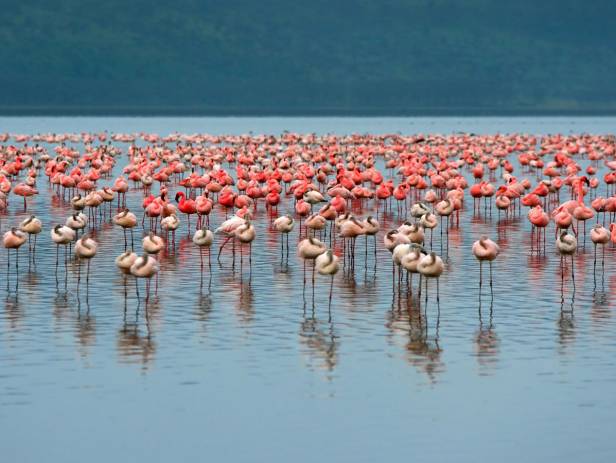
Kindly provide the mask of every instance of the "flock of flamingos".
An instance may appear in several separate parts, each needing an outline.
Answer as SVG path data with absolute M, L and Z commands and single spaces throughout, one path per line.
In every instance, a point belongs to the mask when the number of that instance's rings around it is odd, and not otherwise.
M 36 254 L 37 235 L 45 230 L 56 245 L 56 279 L 62 250 L 65 258 L 78 261 L 77 289 L 81 283 L 81 267 L 84 262 L 86 286 L 90 279 L 90 262 L 108 257 L 97 254 L 98 244 L 91 231 L 107 220 L 124 231 L 124 252 L 114 257 L 119 271 L 134 277 L 145 281 L 148 300 L 153 277 L 158 287 L 159 253 L 175 243 L 175 233 L 188 233 L 201 255 L 201 272 L 212 271 L 210 249 L 217 245 L 217 260 L 224 251 L 243 262 L 245 253 L 251 266 L 253 245 L 260 246 L 253 219 L 256 208 L 267 207 L 271 230 L 278 232 L 282 255 L 289 255 L 289 236 L 295 228 L 298 241 L 295 247 L 304 271 L 304 286 L 308 267 L 314 291 L 315 272 L 330 277 L 329 302 L 331 307 L 333 279 L 341 267 L 354 271 L 356 253 L 364 253 L 367 262 L 371 242 L 376 266 L 377 246 L 384 246 L 392 256 L 392 288 L 418 275 L 418 298 L 423 284 L 428 299 L 428 281 L 435 281 L 439 299 L 438 280 L 444 270 L 443 243 L 447 249 L 449 228 L 459 226 L 459 212 L 465 207 L 509 217 L 520 215 L 523 207 L 533 228 L 530 252 L 545 253 L 547 237 L 554 242 L 561 259 L 561 275 L 569 264 L 573 286 L 575 282 L 573 255 L 585 244 L 588 227 L 597 263 L 597 249 L 616 242 L 616 177 L 615 140 L 614 136 L 556 135 L 539 137 L 524 134 L 481 136 L 466 134 L 438 135 L 354 135 L 344 136 L 284 133 L 280 136 L 242 136 L 126 134 L 95 133 L 21 135 L 0 133 L 0 211 L 28 209 L 28 199 L 38 194 L 42 182 L 51 186 L 54 195 L 74 209 L 64 223 L 44 223 L 33 214 L 19 223 L 2 223 L 8 285 L 12 257 L 19 273 L 19 249 L 26 245 L 31 256 Z M 499 246 L 487 236 L 477 236 L 470 250 L 480 265 L 489 264 L 489 282 L 492 289 L 492 262 L 499 257 Z M 395 229 L 381 229 L 379 216 L 390 211 L 400 220 Z M 126 193 L 142 194 L 140 210 L 126 208 Z M 210 224 L 210 213 L 218 207 L 227 219 L 217 224 Z M 122 169 L 121 176 L 112 175 L 117 163 Z M 360 217 L 365 209 L 373 212 L 372 216 Z M 433 242 L 440 239 L 440 248 Z

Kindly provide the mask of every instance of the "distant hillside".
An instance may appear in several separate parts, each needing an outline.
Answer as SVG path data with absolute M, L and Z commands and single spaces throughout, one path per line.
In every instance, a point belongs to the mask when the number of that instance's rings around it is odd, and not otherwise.
M 481 0 L 359 0 L 355 1 L 211 0 L 165 1 L 125 0 L 25 0 L 3 7 L 0 41 L 0 112 L 77 111 L 127 112 L 246 113 L 317 113 L 518 112 L 564 111 L 569 112 L 616 112 L 616 2 L 604 0 L 584 2 L 573 0 L 523 0 L 508 2 Z

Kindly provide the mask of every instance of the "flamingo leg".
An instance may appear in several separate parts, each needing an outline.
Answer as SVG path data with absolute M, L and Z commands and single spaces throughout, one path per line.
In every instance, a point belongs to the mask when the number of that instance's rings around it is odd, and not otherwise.
M 479 264 L 480 262 L 480 267 L 479 284 L 479 298 L 481 298 L 482 284 L 482 262 L 480 259 Z
M 329 309 L 329 319 L 331 322 L 331 306 L 333 290 L 334 277 L 335 276 L 331 275 L 330 287 L 329 298 L 328 311 Z
M 222 250 L 227 243 L 232 237 L 233 236 L 228 236 L 219 249 L 219 251 L 217 257 L 217 261 L 220 262 L 220 257 Z
M 492 298 L 493 298 L 493 286 L 492 269 L 492 261 L 489 262 L 490 278 L 490 290 Z

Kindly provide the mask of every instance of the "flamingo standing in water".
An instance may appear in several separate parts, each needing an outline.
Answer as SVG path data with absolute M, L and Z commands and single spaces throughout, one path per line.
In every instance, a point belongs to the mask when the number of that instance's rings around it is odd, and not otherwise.
M 426 280 L 425 286 L 426 290 L 426 294 L 425 299 L 427 304 L 428 296 L 428 280 L 433 278 L 436 279 L 437 291 L 437 304 L 440 300 L 439 279 L 444 269 L 444 265 L 442 259 L 433 252 L 430 253 L 422 257 L 417 264 L 417 270 Z
M 350 261 L 350 266 L 351 270 L 354 270 L 355 258 L 355 246 L 356 238 L 364 233 L 364 227 L 353 215 L 350 218 L 341 222 L 340 225 L 339 236 L 344 239 L 343 246 L 345 249 L 345 261 L 346 263 L 347 254 Z M 347 243 L 347 238 L 351 241 Z
M 32 215 L 30 217 L 22 221 L 20 225 L 20 230 L 28 234 L 29 250 L 33 255 L 36 250 L 36 246 L 37 236 L 42 230 L 42 223 L 36 216 Z M 34 243 L 32 247 L 30 242 L 31 240 L 31 236 L 34 236 Z
M 537 245 L 538 253 L 540 248 L 540 244 L 541 230 L 543 230 L 543 235 L 544 247 L 545 249 L 545 228 L 549 223 L 549 216 L 544 212 L 543 208 L 539 204 L 531 209 L 528 213 L 528 218 L 533 226 L 533 231 L 536 230 L 537 240 Z M 531 240 L 531 252 L 533 246 Z
M 384 246 L 388 251 L 393 252 L 396 246 L 400 244 L 410 244 L 410 240 L 408 236 L 398 230 L 394 229 L 386 233 L 383 238 Z
M 38 194 L 38 190 L 33 187 L 28 185 L 25 183 L 21 183 L 16 185 L 13 190 L 14 194 L 18 195 L 23 197 L 24 211 L 28 210 L 27 209 L 27 205 L 26 198 Z
M 78 259 L 78 279 L 77 286 L 78 292 L 80 287 L 81 267 L 81 260 L 85 259 L 87 263 L 86 288 L 90 287 L 89 286 L 90 261 L 96 254 L 98 246 L 96 242 L 86 234 L 81 237 L 75 244 L 75 254 Z
M 392 254 L 392 259 L 394 266 L 394 280 L 395 278 L 395 268 L 398 268 L 398 279 L 397 277 L 398 285 L 398 289 L 400 290 L 402 279 L 401 262 L 405 255 L 411 252 L 413 243 L 404 243 L 398 245 L 393 249 Z
M 339 259 L 331 250 L 327 250 L 327 251 L 317 256 L 315 261 L 315 265 L 317 272 L 321 275 L 327 275 L 331 277 L 330 285 L 329 298 L 328 309 L 330 312 L 330 319 L 331 317 L 331 304 L 333 291 L 333 287 L 334 275 L 338 272 L 339 268 Z
M 144 200 L 145 207 L 144 208 L 144 215 L 142 219 L 142 225 L 143 227 L 146 215 L 150 220 L 150 231 L 153 227 L 156 232 L 156 225 L 157 221 L 163 212 L 163 206 L 160 201 L 156 198 L 152 197 L 151 201 L 149 197 Z
M 197 228 L 201 228 L 203 225 L 203 216 L 205 216 L 206 224 L 209 228 L 209 215 L 213 208 L 213 201 L 207 197 L 201 195 L 196 198 L 195 202 L 195 206 L 197 211 L 198 217 Z
M 211 231 L 205 228 L 201 228 L 197 230 L 193 236 L 193 243 L 199 247 L 201 264 L 201 276 L 203 273 L 204 264 L 203 261 L 203 249 L 206 248 L 208 249 L 208 265 L 210 273 L 211 271 L 211 246 L 213 242 L 214 235 Z
M 410 277 L 410 282 L 408 287 L 412 290 L 413 274 L 418 273 L 417 266 L 422 257 L 426 254 L 422 247 L 414 243 L 410 245 L 410 251 L 402 256 L 400 263 L 401 267 L 405 269 Z M 420 274 L 419 288 L 421 291 L 421 276 Z
M 490 269 L 490 291 L 493 298 L 492 260 L 495 260 L 500 252 L 500 247 L 486 236 L 482 236 L 479 240 L 475 241 L 472 247 L 473 254 L 480 264 L 479 293 L 481 297 L 482 279 L 482 267 L 483 261 L 488 261 Z
M 248 243 L 249 249 L 249 260 L 250 270 L 252 270 L 252 243 L 256 236 L 256 232 L 254 226 L 249 218 L 245 218 L 244 223 L 235 229 L 234 234 L 240 244 L 240 265 L 243 265 L 243 245 Z
M 118 214 L 113 217 L 113 223 L 123 228 L 125 245 L 124 248 L 126 251 L 127 247 L 127 243 L 126 228 L 130 229 L 131 235 L 131 248 L 134 249 L 133 229 L 137 224 L 137 219 L 136 215 L 130 212 L 128 208 L 124 208 L 124 210 Z
M 131 266 L 132 266 L 137 258 L 137 254 L 131 250 L 124 252 L 115 259 L 115 263 L 118 268 L 125 274 L 129 274 Z
M 446 248 L 448 249 L 449 245 L 449 218 L 454 210 L 454 206 L 453 202 L 449 199 L 445 199 L 438 202 L 435 206 L 435 210 L 437 214 L 441 217 L 441 252 L 442 250 L 442 235 L 443 227 L 442 225 L 443 217 L 446 217 L 446 234 L 447 244 Z
M 151 231 L 142 239 L 142 247 L 144 251 L 148 254 L 152 254 L 157 255 L 164 247 L 164 240 L 160 237 L 156 235 Z
M 300 231 L 300 235 L 301 237 L 301 232 L 302 218 L 307 216 L 310 214 L 311 210 L 311 205 L 307 202 L 302 199 L 299 199 L 295 205 L 295 210 L 298 215 L 300 219 L 299 223 Z
M 426 214 L 430 213 L 431 212 L 429 207 L 424 203 L 420 202 L 413 204 L 410 209 L 410 215 L 415 218 L 420 218 Z
M 64 225 L 56 225 L 50 232 L 52 240 L 56 245 L 56 276 L 58 269 L 59 253 L 59 249 L 60 245 L 65 247 L 65 266 L 66 268 L 67 259 L 66 246 L 70 244 L 76 238 L 76 233 L 74 229 L 68 226 Z
M 161 221 L 161 229 L 166 231 L 166 243 L 168 243 L 169 233 L 171 230 L 172 236 L 173 246 L 175 249 L 175 231 L 179 228 L 180 222 L 176 215 L 169 215 L 171 216 L 164 217 Z
M 552 214 L 555 225 L 555 237 L 557 237 L 559 230 L 566 230 L 570 227 L 572 227 L 575 234 L 575 230 L 572 224 L 573 216 L 565 206 L 562 205 L 556 208 Z
M 79 194 L 71 198 L 71 205 L 75 211 L 81 211 L 85 209 L 86 205 L 85 197 L 82 196 Z
M 65 225 L 69 227 L 75 231 L 76 235 L 79 233 L 79 230 L 84 230 L 88 223 L 88 217 L 84 213 L 80 212 L 75 212 L 66 218 Z
M 594 217 L 594 213 L 592 209 L 584 204 L 584 194 L 585 196 L 584 184 L 589 184 L 589 181 L 586 176 L 584 176 L 577 179 L 574 183 L 574 187 L 576 191 L 577 195 L 577 204 L 572 213 L 573 217 L 577 220 L 578 226 L 578 234 L 579 232 L 579 222 L 582 221 L 583 223 L 583 229 L 584 233 L 583 238 L 583 246 L 585 246 L 586 234 L 586 221 Z
M 610 238 L 610 232 L 604 227 L 598 223 L 594 225 L 590 232 L 591 241 L 593 242 L 594 246 L 594 252 L 593 275 L 596 269 L 597 253 L 597 245 L 601 245 L 602 251 L 602 268 L 604 268 L 605 245 L 609 242 Z
M 118 177 L 114 182 L 114 184 L 111 189 L 117 193 L 118 203 L 118 210 L 121 206 L 126 207 L 126 193 L 129 189 L 129 185 L 127 180 L 123 177 Z
M 288 260 L 289 245 L 288 241 L 289 237 L 289 233 L 293 230 L 295 222 L 293 218 L 288 214 L 283 216 L 279 217 L 273 222 L 273 226 L 278 232 L 282 234 L 281 241 L 281 261 L 284 253 L 285 245 L 286 243 L 286 254 Z
M 130 266 L 130 272 L 136 279 L 141 278 L 146 278 L 146 304 L 149 299 L 150 293 L 150 282 L 152 277 L 158 274 L 159 270 L 159 264 L 156 258 L 147 253 L 135 259 L 134 263 Z M 137 297 L 139 300 L 138 284 L 136 280 L 136 287 Z
M 421 226 L 425 229 L 430 229 L 430 250 L 432 248 L 433 229 L 438 226 L 438 220 L 435 214 L 431 212 L 428 212 L 420 217 L 420 222 Z
M 362 223 L 362 227 L 365 237 L 365 266 L 367 266 L 368 254 L 368 237 L 372 236 L 374 243 L 374 264 L 376 268 L 377 249 L 376 240 L 376 236 L 380 229 L 380 225 L 378 221 L 371 216 L 368 216 Z
M 10 250 L 15 250 L 16 273 L 18 274 L 19 270 L 19 256 L 18 252 L 20 247 L 22 246 L 26 239 L 26 234 L 20 230 L 13 227 L 8 231 L 4 233 L 3 238 L 3 246 L 8 250 L 9 254 L 7 258 L 7 290 L 8 288 L 8 283 L 10 268 Z
M 236 229 L 245 223 L 245 219 L 236 214 L 230 218 L 224 221 L 214 232 L 216 234 L 223 234 L 227 237 L 220 247 L 217 257 L 217 261 L 220 262 L 221 253 L 223 249 L 227 242 L 235 238 L 235 233 Z M 235 240 L 233 243 L 233 266 L 235 263 Z
M 303 261 L 303 276 L 304 290 L 305 292 L 306 278 L 306 261 L 309 260 L 314 261 L 320 255 L 326 251 L 326 245 L 314 237 L 308 237 L 298 243 L 298 255 Z M 313 294 L 313 300 L 314 298 L 314 278 L 315 268 L 313 264 L 312 274 Z
M 322 229 L 323 231 L 327 225 L 327 220 L 321 214 L 315 213 L 308 217 L 305 222 L 305 226 L 307 230 L 312 230 L 312 233 L 308 232 L 309 236 L 315 236 L 317 231 L 319 231 L 319 237 L 321 238 Z
M 574 235 L 563 232 L 559 236 L 556 241 L 556 245 L 557 249 L 561 256 L 561 279 L 564 279 L 563 258 L 566 258 L 566 256 L 570 256 L 571 260 L 571 272 L 574 289 L 575 287 L 574 266 L 574 262 L 573 255 L 577 249 L 577 241 Z
M 197 208 L 195 200 L 186 197 L 185 192 L 177 192 L 175 198 L 176 202 L 178 202 L 178 209 L 183 213 L 187 215 L 188 227 L 188 234 L 190 237 L 190 216 L 197 213 Z

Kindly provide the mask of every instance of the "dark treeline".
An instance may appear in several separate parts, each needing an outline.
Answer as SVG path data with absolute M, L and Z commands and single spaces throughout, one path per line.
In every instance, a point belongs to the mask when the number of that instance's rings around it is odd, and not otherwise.
M 0 33 L 0 113 L 58 112 L 263 114 L 319 114 L 323 113 L 376 114 L 483 112 L 487 113 L 616 112 L 616 2 L 605 0 L 584 2 L 572 0 L 522 0 L 511 2 L 480 0 L 313 0 L 302 2 L 287 0 L 190 0 L 186 1 L 104 0 L 27 0 L 2 6 Z

